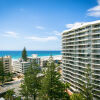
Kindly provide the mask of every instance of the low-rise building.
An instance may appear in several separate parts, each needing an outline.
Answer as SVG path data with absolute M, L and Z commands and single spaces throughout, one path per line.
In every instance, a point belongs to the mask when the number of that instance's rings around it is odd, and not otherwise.
M 25 73 L 28 68 L 30 67 L 31 63 L 29 62 L 25 62 L 19 59 L 20 60 L 13 61 L 13 68 L 15 73 Z
M 35 54 L 33 54 L 32 57 L 28 57 L 28 58 L 27 62 L 23 61 L 24 60 L 20 58 L 20 59 L 13 61 L 13 69 L 15 73 L 25 73 L 26 71 L 30 66 L 33 61 L 37 62 L 35 63 L 39 65 L 40 65 L 40 58 Z
M 40 63 L 41 67 L 47 67 L 47 64 L 52 61 L 56 64 L 59 64 L 59 66 L 62 62 L 62 56 L 60 55 L 55 56 L 45 57 L 41 58 L 41 65 Z
M 48 60 L 46 60 L 42 59 L 41 62 L 41 67 L 47 67 Z
M 37 54 L 32 54 L 32 57 L 28 57 L 28 62 L 32 63 L 33 62 L 34 62 L 39 65 L 40 65 L 41 60 L 38 56 Z

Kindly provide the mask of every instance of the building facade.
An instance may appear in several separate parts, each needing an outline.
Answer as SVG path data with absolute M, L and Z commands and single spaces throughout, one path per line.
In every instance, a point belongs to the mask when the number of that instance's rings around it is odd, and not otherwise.
M 41 61 L 40 56 L 39 58 L 37 54 L 32 54 L 32 57 L 28 57 L 28 62 L 32 63 L 33 62 L 34 62 L 39 65 L 40 65 Z
M 4 71 L 5 73 L 9 73 L 10 72 L 11 74 L 12 70 L 12 62 L 11 64 L 12 60 L 11 56 L 6 56 L 4 57 L 0 57 L 0 60 L 3 61 Z
M 33 62 L 34 62 L 39 65 L 40 65 L 40 58 L 36 56 L 38 55 L 34 54 L 33 53 L 32 57 L 28 57 L 27 61 L 25 62 L 26 61 L 22 61 L 24 60 L 20 58 L 20 59 L 13 61 L 13 72 L 17 73 L 21 73 L 24 74 Z
M 78 91 L 82 90 L 82 86 L 85 82 L 86 84 L 85 78 L 85 74 L 88 64 L 92 71 L 91 80 L 91 82 L 93 86 L 93 97 L 97 99 L 95 100 L 100 100 L 100 20 L 98 21 L 90 22 L 82 24 L 78 26 L 74 27 L 71 29 L 67 30 L 62 33 L 62 64 L 63 76 L 63 80 L 66 81 L 71 84 L 71 91 Z
M 25 62 L 21 60 L 15 60 L 17 61 L 13 61 L 13 72 L 17 73 L 21 73 L 24 74 L 30 66 L 32 64 L 29 62 Z

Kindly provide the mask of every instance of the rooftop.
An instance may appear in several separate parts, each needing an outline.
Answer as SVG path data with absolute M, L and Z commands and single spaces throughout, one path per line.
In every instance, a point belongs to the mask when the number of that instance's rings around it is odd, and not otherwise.
M 62 34 L 66 32 L 73 31 L 78 28 L 86 27 L 87 26 L 92 24 L 96 24 L 100 23 L 100 20 L 98 20 L 91 22 L 87 22 L 81 23 L 76 25 L 70 29 L 66 30 L 63 31 Z

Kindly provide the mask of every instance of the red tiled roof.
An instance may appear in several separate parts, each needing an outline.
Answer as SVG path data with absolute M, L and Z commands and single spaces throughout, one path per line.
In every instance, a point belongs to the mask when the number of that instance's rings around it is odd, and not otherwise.
M 69 90 L 68 89 L 64 91 L 66 92 L 70 95 L 74 94 Z

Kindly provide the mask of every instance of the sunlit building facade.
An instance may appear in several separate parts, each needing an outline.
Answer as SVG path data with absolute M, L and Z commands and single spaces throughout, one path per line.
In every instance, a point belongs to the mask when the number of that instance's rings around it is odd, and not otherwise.
M 67 30 L 62 33 L 62 65 L 63 75 L 63 79 L 66 83 L 66 81 L 71 84 L 70 90 L 74 92 L 74 91 L 78 91 L 82 90 L 82 83 L 83 85 L 86 81 L 85 80 L 85 72 L 88 64 L 89 66 L 90 64 L 90 68 L 92 71 L 91 82 L 93 85 L 93 95 L 94 99 L 99 100 L 100 100 L 100 21 L 96 21 L 92 22 L 84 23 L 78 26 L 74 27 L 71 29 Z
M 0 61 L 3 61 L 3 66 L 5 74 L 6 73 L 11 73 L 12 71 L 12 63 L 11 65 L 12 60 L 11 56 L 3 56 L 5 57 L 0 57 Z

